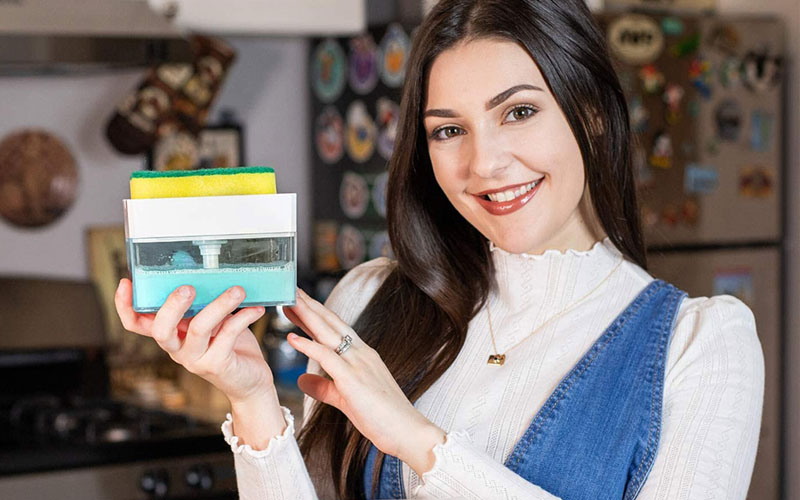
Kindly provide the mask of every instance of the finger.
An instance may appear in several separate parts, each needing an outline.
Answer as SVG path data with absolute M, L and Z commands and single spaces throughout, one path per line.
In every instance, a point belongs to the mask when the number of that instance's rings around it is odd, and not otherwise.
M 123 278 L 120 281 L 114 296 L 114 301 L 117 312 L 123 326 L 127 330 L 145 336 L 151 336 L 150 333 L 155 314 L 139 314 L 134 311 L 132 305 L 132 285 L 130 280 Z
M 349 333 L 354 339 L 358 336 L 354 335 L 349 325 L 345 322 L 335 313 L 321 303 L 314 299 L 299 288 L 297 288 L 298 297 L 313 311 L 325 320 L 329 324 L 331 328 L 338 332 L 342 332 L 342 335 Z
M 333 381 L 327 379 L 321 376 L 314 374 L 304 373 L 298 378 L 297 383 L 301 391 L 313 398 L 317 400 L 333 406 L 341 410 L 342 406 L 342 399 L 340 394 Z
M 291 322 L 300 328 L 308 335 L 314 338 L 313 333 L 297 315 L 294 311 L 290 306 L 282 307 L 283 312 Z
M 189 309 L 193 301 L 195 295 L 194 288 L 188 285 L 182 285 L 174 290 L 167 298 L 156 314 L 152 324 L 151 336 L 156 340 L 163 350 L 171 354 L 175 353 L 180 349 L 182 342 L 178 335 L 178 326 L 187 310 Z
M 291 311 L 309 328 L 309 335 L 316 341 L 332 349 L 338 346 L 343 336 L 349 333 L 352 337 L 352 330 L 345 324 L 340 331 L 335 328 L 322 316 L 311 308 L 310 304 L 298 294 L 298 300 L 296 305 L 291 307 Z
M 319 343 L 291 333 L 286 337 L 292 347 L 318 362 L 325 372 L 331 376 L 334 380 L 347 380 L 351 368 L 347 362 L 339 355 L 332 350 Z M 350 350 L 356 347 L 351 345 Z
M 183 360 L 198 360 L 207 350 L 211 336 L 217 334 L 223 323 L 230 315 L 243 301 L 246 295 L 244 289 L 239 286 L 234 286 L 224 292 L 207 305 L 194 317 L 189 326 L 180 355 Z
M 248 327 L 265 314 L 265 307 L 249 307 L 241 310 L 226 320 L 215 337 L 211 341 L 207 350 L 200 359 L 201 362 L 211 365 L 215 363 L 221 363 L 231 355 L 239 335 L 248 331 Z

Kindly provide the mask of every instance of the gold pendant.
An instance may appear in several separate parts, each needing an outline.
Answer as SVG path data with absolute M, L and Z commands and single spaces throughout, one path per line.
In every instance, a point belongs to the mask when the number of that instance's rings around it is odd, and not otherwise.
M 505 354 L 493 354 L 489 356 L 488 360 L 488 364 L 503 365 L 505 360 Z

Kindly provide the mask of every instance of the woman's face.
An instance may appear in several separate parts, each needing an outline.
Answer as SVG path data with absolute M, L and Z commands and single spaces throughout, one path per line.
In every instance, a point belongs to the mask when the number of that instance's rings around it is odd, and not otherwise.
M 424 109 L 424 124 L 433 171 L 439 185 L 449 200 L 462 216 L 497 246 L 512 253 L 541 253 L 547 249 L 589 249 L 595 240 L 582 216 L 579 205 L 584 193 L 584 170 L 581 152 L 565 117 L 547 86 L 537 66 L 525 50 L 515 43 L 492 39 L 479 39 L 457 45 L 441 53 L 431 65 Z

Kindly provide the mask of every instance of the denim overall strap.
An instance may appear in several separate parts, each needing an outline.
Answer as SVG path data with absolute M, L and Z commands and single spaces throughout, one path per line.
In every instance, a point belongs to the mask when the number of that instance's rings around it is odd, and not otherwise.
M 405 492 L 402 480 L 402 462 L 396 457 L 389 455 L 385 455 L 381 466 L 378 489 L 376 499 L 401 499 L 406 498 Z M 367 458 L 364 474 L 364 486 L 367 500 L 374 500 L 371 494 L 372 478 L 372 472 L 375 466 L 378 449 L 373 445 L 371 445 Z
M 609 326 L 559 384 L 539 411 L 505 462 L 506 467 L 530 482 L 565 500 L 632 500 L 637 496 L 651 469 L 660 440 L 664 376 L 666 355 L 679 306 L 686 293 L 660 280 L 655 280 L 648 285 Z

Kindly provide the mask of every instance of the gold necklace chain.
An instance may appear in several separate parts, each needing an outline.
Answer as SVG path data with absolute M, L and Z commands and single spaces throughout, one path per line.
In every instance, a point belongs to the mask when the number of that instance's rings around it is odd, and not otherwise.
M 591 290 L 578 300 L 567 307 L 557 314 L 548 319 L 511 347 L 507 348 L 505 353 L 501 354 L 497 350 L 492 324 L 488 298 L 486 304 L 488 321 L 489 325 L 490 333 L 495 354 L 490 354 L 487 364 L 503 365 L 505 361 L 506 353 L 513 349 L 519 345 L 552 321 L 556 319 L 575 307 L 582 302 L 596 291 L 611 277 L 624 261 L 624 257 L 620 257 L 619 261 L 607 276 Z

